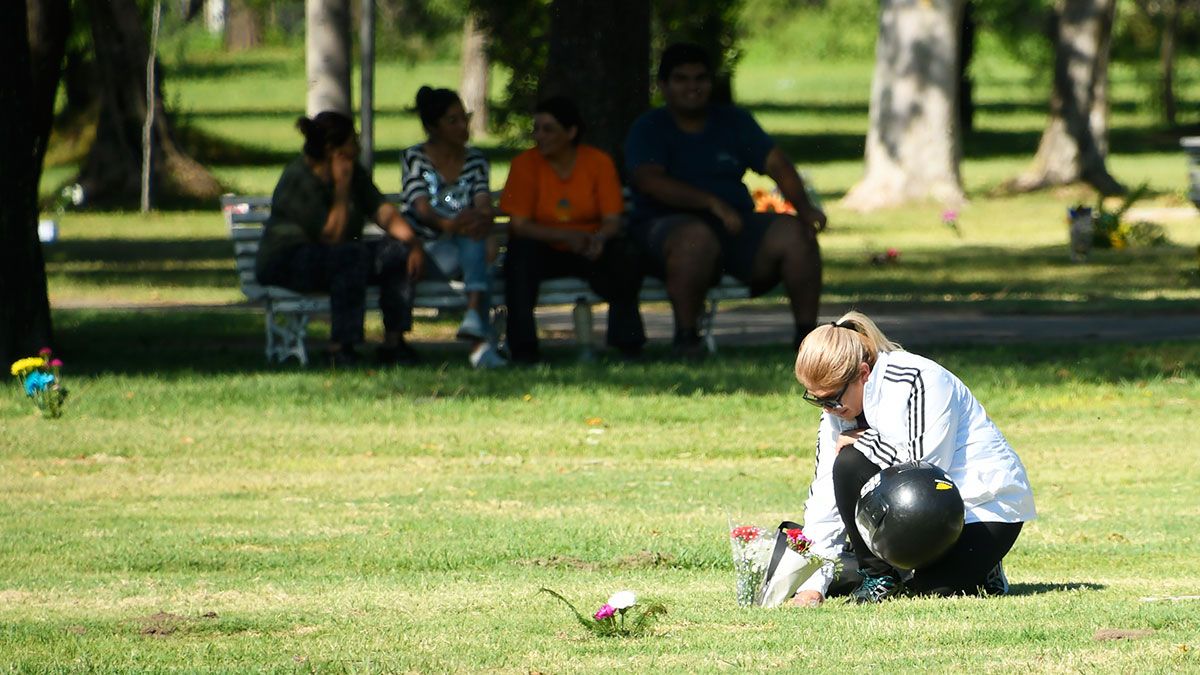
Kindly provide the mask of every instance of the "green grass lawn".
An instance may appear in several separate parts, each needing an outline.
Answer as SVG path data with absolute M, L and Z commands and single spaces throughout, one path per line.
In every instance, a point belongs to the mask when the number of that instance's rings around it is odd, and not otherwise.
M 725 528 L 727 515 L 767 524 L 800 517 L 810 475 L 817 412 L 800 401 L 786 348 L 732 348 L 705 366 L 557 363 L 545 369 L 476 373 L 455 359 L 435 367 L 353 372 L 272 370 L 238 343 L 252 318 L 198 312 L 125 316 L 112 312 L 59 311 L 63 350 L 73 354 L 67 414 L 45 422 L 14 394 L 0 398 L 0 661 L 13 671 L 308 670 L 343 672 L 463 671 L 556 672 L 747 669 L 1175 672 L 1200 668 L 1200 610 L 1194 601 L 1142 601 L 1146 597 L 1194 595 L 1199 584 L 1196 489 L 1200 475 L 1188 429 L 1198 421 L 1200 350 L 1195 344 L 940 348 L 927 352 L 963 376 L 1022 455 L 1033 481 L 1040 517 L 1026 528 L 1006 564 L 1015 594 L 1000 599 L 905 599 L 866 609 L 832 602 L 817 610 L 736 608 Z M 615 590 L 630 588 L 670 610 L 650 637 L 635 640 L 591 638 L 540 587 L 554 588 L 590 612 Z M 1096 641 L 1096 630 L 1153 629 L 1139 641 Z
M 430 366 L 345 372 L 263 365 L 261 314 L 225 306 L 240 303 L 225 226 L 215 205 L 210 211 L 139 214 L 62 213 L 60 241 L 45 249 L 57 338 L 71 392 L 63 419 L 42 421 L 11 385 L 0 411 L 0 671 L 554 672 L 763 670 L 997 672 L 1175 672 L 1200 670 L 1200 600 L 1142 600 L 1197 594 L 1200 464 L 1190 432 L 1200 408 L 1200 347 L 1195 344 L 944 346 L 927 351 L 970 385 L 1025 460 L 1041 517 L 1026 528 L 1006 563 L 1015 593 L 1006 598 L 904 599 L 868 609 L 833 602 L 815 611 L 737 609 L 725 526 L 729 515 L 767 525 L 802 516 L 818 414 L 800 400 L 785 347 L 728 347 L 705 365 L 577 363 L 562 349 L 541 369 L 474 373 L 450 344 L 429 346 Z M 963 175 L 972 202 L 960 212 L 961 237 L 942 225 L 938 206 L 920 205 L 865 215 L 841 210 L 835 202 L 860 176 L 871 65 L 766 59 L 750 51 L 737 74 L 736 92 L 808 173 L 829 207 L 831 228 L 822 235 L 827 306 L 963 308 L 988 312 L 1192 312 L 1200 298 L 1200 219 L 1194 213 L 1163 221 L 1171 246 L 1095 253 L 1087 265 L 1068 262 L 1065 209 L 1092 196 L 1078 189 L 1002 198 L 991 191 L 1027 165 L 1044 121 L 1044 82 L 999 57 L 978 61 L 978 133 L 967 138 Z M 300 143 L 291 121 L 302 112 L 304 77 L 297 49 L 267 48 L 246 54 L 193 53 L 168 58 L 167 95 L 195 135 L 194 150 L 234 190 L 266 194 Z M 1157 130 L 1133 68 L 1115 66 L 1111 170 L 1128 184 L 1150 183 L 1152 208 L 1184 208 L 1186 168 L 1173 138 Z M 381 63 L 379 73 L 379 185 L 398 189 L 398 149 L 421 139 L 410 101 L 420 83 L 455 86 L 456 65 Z M 652 636 L 636 640 L 590 638 L 542 587 L 554 588 L 588 611 L 626 587 L 669 607 Z M 75 159 L 61 150 L 43 178 L 44 195 L 71 176 Z M 501 186 L 513 149 L 490 137 L 477 140 L 495 158 L 493 184 Z M 1200 100 L 1193 57 L 1179 67 L 1181 101 Z M 454 319 L 418 320 L 418 340 L 449 337 Z M 1152 629 L 1137 640 L 1096 641 L 1100 629 Z M 890 247 L 900 250 L 900 263 L 875 267 L 867 258 Z M 169 310 L 104 309 L 113 305 L 177 305 Z

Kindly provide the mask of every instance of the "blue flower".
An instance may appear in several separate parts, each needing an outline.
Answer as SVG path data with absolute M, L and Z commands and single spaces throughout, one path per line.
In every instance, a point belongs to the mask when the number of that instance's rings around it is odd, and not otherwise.
M 26 376 L 24 382 L 25 393 L 29 396 L 33 396 L 37 392 L 43 391 L 51 384 L 55 381 L 54 375 L 52 374 L 39 371 L 33 371 Z

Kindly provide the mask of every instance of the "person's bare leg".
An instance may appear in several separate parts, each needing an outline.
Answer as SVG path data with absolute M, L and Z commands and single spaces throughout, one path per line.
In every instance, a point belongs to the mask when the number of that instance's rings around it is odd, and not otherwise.
M 664 244 L 665 272 L 667 293 L 672 305 L 676 335 L 692 337 L 697 334 L 699 316 L 703 310 L 706 293 L 714 285 L 719 273 L 718 265 L 721 245 L 707 224 L 699 220 L 679 222 L 671 231 Z
M 781 281 L 789 298 L 795 326 L 794 347 L 816 326 L 822 283 L 822 265 L 818 241 L 814 229 L 791 216 L 780 216 L 771 222 L 756 255 L 751 275 L 750 288 L 754 294 L 765 292 Z

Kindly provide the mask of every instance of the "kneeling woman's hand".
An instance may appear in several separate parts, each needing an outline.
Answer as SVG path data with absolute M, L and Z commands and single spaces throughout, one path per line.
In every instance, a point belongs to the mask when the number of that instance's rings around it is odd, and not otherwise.
M 825 599 L 822 593 L 815 591 L 800 591 L 794 597 L 791 602 L 792 606 L 803 607 L 818 607 Z

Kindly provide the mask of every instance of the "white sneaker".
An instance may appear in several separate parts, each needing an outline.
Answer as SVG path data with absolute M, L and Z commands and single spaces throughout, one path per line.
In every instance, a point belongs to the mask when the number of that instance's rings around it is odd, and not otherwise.
M 509 362 L 489 343 L 484 342 L 469 355 L 469 361 L 474 368 L 479 369 L 489 369 L 502 368 L 508 366 Z
M 479 311 L 474 309 L 468 309 L 458 330 L 456 337 L 461 340 L 469 340 L 476 341 L 485 340 L 489 337 L 487 324 Z

